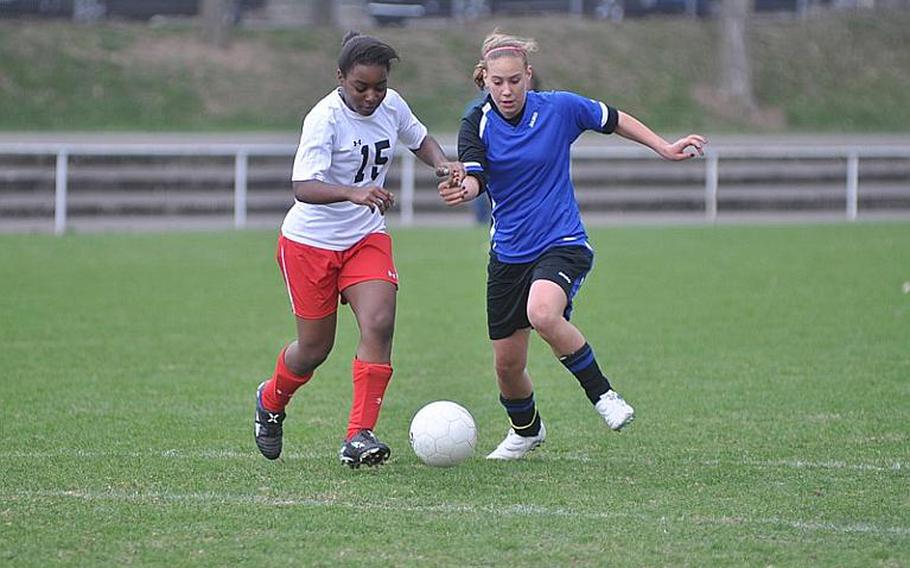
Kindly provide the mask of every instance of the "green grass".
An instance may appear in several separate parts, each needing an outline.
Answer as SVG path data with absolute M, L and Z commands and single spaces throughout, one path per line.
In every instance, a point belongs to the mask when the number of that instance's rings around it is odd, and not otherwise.
M 132 235 L 0 236 L 0 564 L 9 565 L 333 565 L 518 565 L 715 566 L 719 565 L 906 566 L 910 560 L 910 381 L 910 297 L 901 288 L 910 278 L 910 224 L 897 223 L 766 227 L 633 228 L 592 230 L 598 261 L 578 300 L 575 321 L 587 335 L 619 389 L 637 409 L 638 420 L 620 436 L 602 426 L 573 379 L 535 338 L 529 365 L 550 439 L 521 463 L 487 463 L 481 456 L 495 446 L 509 425 L 497 401 L 483 314 L 485 237 L 482 230 L 401 230 L 394 233 L 401 284 L 394 357 L 395 371 L 378 430 L 394 449 L 386 467 L 351 471 L 335 460 L 350 397 L 349 367 L 357 336 L 349 311 L 343 309 L 335 351 L 289 408 L 284 459 L 270 463 L 258 455 L 252 440 L 253 392 L 294 330 L 273 256 L 273 232 Z M 480 428 L 478 454 L 470 462 L 449 470 L 427 469 L 407 449 L 407 422 L 421 404 L 446 397 L 470 408 Z
M 821 11 L 803 19 L 755 17 L 749 27 L 755 98 L 763 111 L 754 118 L 724 104 L 717 94 L 721 63 L 718 20 L 630 19 L 620 25 L 561 17 L 505 19 L 435 27 L 363 29 L 393 44 L 402 58 L 393 68 L 390 85 L 403 93 L 419 117 L 434 131 L 456 132 L 463 107 L 477 94 L 470 78 L 483 37 L 498 25 L 510 32 L 537 38 L 541 48 L 531 59 L 544 89 L 574 90 L 631 112 L 659 131 L 750 132 L 906 132 L 910 127 L 910 50 L 906 49 L 910 10 Z M 0 20 L 0 130 L 253 130 L 296 131 L 305 112 L 334 87 L 337 53 L 344 30 L 317 29 L 238 32 L 227 52 L 204 44 L 193 27 L 150 28 L 141 24 L 111 23 L 94 26 L 49 22 Z

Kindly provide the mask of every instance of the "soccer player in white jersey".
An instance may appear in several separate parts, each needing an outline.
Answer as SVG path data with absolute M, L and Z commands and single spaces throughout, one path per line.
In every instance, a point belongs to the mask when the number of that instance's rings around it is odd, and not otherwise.
M 311 379 L 316 368 L 326 359 L 334 343 L 338 298 L 352 307 L 360 330 L 360 339 L 352 365 L 353 397 L 346 436 L 339 452 L 341 462 L 353 467 L 378 465 L 388 459 L 391 450 L 373 434 L 387 386 L 392 375 L 391 354 L 398 281 L 390 237 L 386 232 L 384 214 L 393 204 L 393 195 L 383 184 L 397 144 L 405 146 L 427 164 L 446 171 L 457 185 L 465 173 L 462 164 L 448 161 L 437 141 L 431 137 L 401 96 L 387 85 L 392 60 L 399 58 L 393 48 L 375 38 L 351 32 L 345 37 L 338 61 L 338 87 L 321 100 L 305 117 L 292 171 L 292 183 L 296 202 L 287 213 L 281 228 L 276 257 L 286 285 L 297 328 L 297 338 L 280 351 L 273 376 L 259 385 L 256 397 L 255 440 L 261 453 L 268 459 L 277 459 L 281 452 L 285 408 L 295 391 Z
M 581 220 L 570 174 L 570 146 L 586 130 L 614 133 L 648 147 L 667 160 L 683 160 L 702 154 L 707 139 L 693 133 L 670 144 L 635 118 L 598 101 L 568 92 L 539 92 L 528 90 L 533 74 L 527 55 L 537 47 L 534 41 L 495 31 L 485 39 L 474 75 L 475 83 L 489 94 L 465 113 L 459 135 L 459 157 L 468 172 L 460 186 L 440 182 L 439 193 L 448 205 L 458 205 L 486 192 L 492 203 L 491 243 L 487 289 L 488 334 L 492 341 L 500 398 L 512 425 L 505 438 L 487 458 L 506 460 L 521 458 L 544 442 L 546 431 L 535 404 L 532 382 L 526 368 L 530 331 L 532 327 L 578 381 L 597 412 L 611 429 L 618 431 L 634 419 L 634 409 L 614 391 L 608 378 L 602 373 L 590 345 L 580 331 L 569 321 L 573 299 L 593 264 L 594 255 Z

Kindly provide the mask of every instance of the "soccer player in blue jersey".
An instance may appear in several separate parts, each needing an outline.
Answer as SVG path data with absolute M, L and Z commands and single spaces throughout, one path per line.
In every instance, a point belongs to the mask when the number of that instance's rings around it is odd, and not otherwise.
M 617 134 L 651 148 L 663 158 L 676 161 L 702 155 L 707 139 L 695 133 L 669 143 L 630 115 L 597 101 L 569 92 L 540 92 L 529 90 L 533 73 L 527 55 L 536 49 L 535 41 L 495 31 L 485 39 L 474 75 L 475 84 L 489 93 L 463 116 L 458 142 L 459 156 L 468 173 L 461 184 L 439 183 L 439 194 L 450 207 L 469 201 L 486 191 L 492 203 L 491 247 L 488 268 L 487 299 L 488 332 L 492 341 L 500 398 L 512 424 L 508 434 L 487 459 L 513 460 L 521 458 L 545 441 L 546 430 L 535 404 L 532 382 L 526 367 L 531 328 L 546 341 L 565 367 L 575 376 L 592 404 L 610 428 L 617 431 L 632 422 L 635 410 L 613 389 L 607 377 L 601 372 L 593 351 L 583 335 L 569 320 L 573 299 L 593 264 L 594 255 L 581 220 L 570 174 L 570 145 L 586 130 Z

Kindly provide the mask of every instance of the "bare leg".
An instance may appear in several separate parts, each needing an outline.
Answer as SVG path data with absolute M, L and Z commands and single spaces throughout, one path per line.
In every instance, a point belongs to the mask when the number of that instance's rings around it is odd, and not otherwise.
M 296 391 L 310 380 L 313 370 L 325 360 L 333 345 L 336 325 L 335 313 L 318 320 L 297 319 L 298 338 L 286 347 L 279 356 L 273 377 L 262 384 L 257 391 L 257 407 L 255 423 L 255 440 L 260 451 L 267 459 L 277 459 L 281 454 L 283 433 L 282 424 L 285 416 L 284 409 Z
M 557 357 L 562 357 L 574 353 L 583 347 L 586 341 L 581 332 L 563 316 L 568 301 L 564 290 L 556 283 L 546 280 L 535 280 L 531 286 L 527 308 L 528 318 L 538 335 L 548 343 Z
M 285 352 L 285 363 L 292 372 L 301 376 L 307 375 L 314 371 L 328 356 L 334 344 L 337 319 L 337 313 L 332 314 L 316 321 L 297 317 L 296 323 L 298 339 L 289 344 Z
M 601 371 L 592 350 L 579 330 L 564 318 L 564 312 L 567 302 L 566 294 L 560 286 L 547 280 L 536 280 L 531 287 L 528 304 L 528 318 L 538 333 L 550 346 L 554 353 L 579 382 L 591 402 L 612 430 L 619 430 L 632 421 L 634 417 L 634 410 L 612 388 L 608 378 Z
M 532 381 L 526 369 L 530 333 L 530 329 L 522 329 L 503 339 L 493 340 L 495 370 L 500 391 L 505 399 L 523 399 L 529 397 L 533 391 Z
M 389 456 L 389 448 L 377 440 L 372 432 L 378 420 L 386 389 L 392 376 L 391 354 L 397 290 L 395 285 L 385 281 L 373 280 L 359 283 L 345 289 L 343 293 L 354 311 L 360 330 L 360 342 L 352 365 L 353 395 L 346 439 L 351 440 L 356 436 L 367 436 L 367 443 L 376 445 L 375 458 L 379 464 Z
M 396 309 L 397 290 L 395 285 L 387 281 L 371 280 L 348 287 L 343 292 L 355 315 L 360 329 L 361 338 L 357 350 L 357 358 L 365 362 L 385 363 L 390 362 Z
M 530 329 L 526 328 L 514 332 L 510 337 L 493 341 L 496 374 L 501 394 L 500 400 L 505 409 L 512 427 L 501 443 L 488 455 L 486 459 L 509 460 L 520 459 L 540 445 L 546 437 L 546 431 L 538 413 L 533 396 L 533 385 L 526 368 Z

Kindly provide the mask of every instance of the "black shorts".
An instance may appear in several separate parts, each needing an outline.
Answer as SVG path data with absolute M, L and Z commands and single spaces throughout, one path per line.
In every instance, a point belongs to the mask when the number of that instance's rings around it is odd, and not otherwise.
M 573 299 L 593 265 L 594 255 L 590 248 L 583 246 L 553 246 L 535 260 L 527 263 L 511 264 L 500 262 L 491 251 L 488 267 L 487 296 L 487 316 L 489 337 L 494 340 L 508 337 L 518 330 L 531 327 L 527 314 L 527 304 L 532 283 L 537 280 L 547 280 L 556 283 L 565 291 L 568 302 L 564 314 L 567 320 L 571 317 Z

